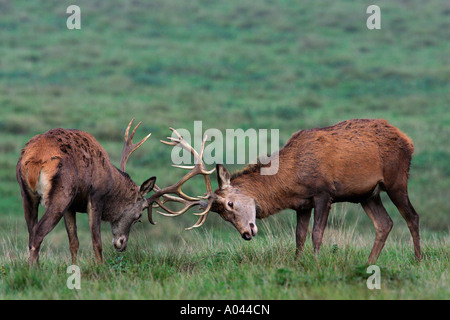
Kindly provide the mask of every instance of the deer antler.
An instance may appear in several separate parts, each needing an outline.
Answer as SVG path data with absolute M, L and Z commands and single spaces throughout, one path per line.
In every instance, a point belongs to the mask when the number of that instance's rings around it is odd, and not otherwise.
M 149 134 L 139 142 L 135 144 L 132 143 L 132 140 L 137 129 L 140 125 L 143 122 L 139 122 L 134 129 L 131 134 L 131 136 L 129 136 L 129 131 L 134 120 L 134 118 L 133 118 L 128 125 L 128 126 L 125 132 L 124 140 L 124 144 L 122 152 L 120 170 L 124 172 L 125 172 L 126 163 L 128 159 L 129 156 L 137 149 L 150 137 L 151 133 Z
M 201 212 L 193 214 L 200 216 L 197 222 L 186 230 L 201 226 L 206 221 L 207 215 L 211 208 L 213 200 L 212 196 L 213 192 L 209 175 L 216 170 L 207 171 L 202 159 L 205 145 L 207 137 L 205 136 L 202 142 L 200 153 L 198 153 L 190 144 L 189 145 L 175 129 L 170 128 L 178 138 L 167 137 L 171 141 L 165 141 L 161 140 L 162 143 L 173 146 L 178 146 L 190 152 L 194 157 L 195 166 L 187 166 L 173 165 L 174 167 L 191 170 L 182 178 L 176 183 L 162 189 L 156 186 L 154 188 L 155 192 L 148 200 L 148 213 L 150 222 L 153 223 L 152 216 L 152 204 L 154 203 L 166 212 L 156 211 L 165 216 L 170 216 L 172 217 L 181 215 L 188 211 L 191 208 L 197 205 L 204 207 L 205 209 Z M 185 194 L 181 189 L 183 184 L 193 177 L 200 174 L 204 176 L 207 191 L 205 196 L 201 197 L 192 197 Z M 169 201 L 183 203 L 184 207 L 178 211 L 174 211 L 166 207 L 164 204 Z M 206 205 L 204 200 L 208 201 Z M 169 195 L 171 194 L 174 194 L 178 196 Z M 163 200 L 159 200 L 162 196 Z

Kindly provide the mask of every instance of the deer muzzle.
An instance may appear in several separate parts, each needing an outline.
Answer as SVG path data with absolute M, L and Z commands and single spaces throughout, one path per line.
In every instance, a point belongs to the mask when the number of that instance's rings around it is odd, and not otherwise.
M 241 234 L 244 240 L 251 240 L 253 236 L 255 236 L 257 234 L 258 230 L 257 226 L 252 222 L 250 222 L 249 225 L 249 229 Z
M 116 239 L 115 237 L 113 240 L 113 245 L 116 250 L 116 251 L 121 252 L 125 251 L 127 247 L 127 237 L 124 235 L 122 235 Z

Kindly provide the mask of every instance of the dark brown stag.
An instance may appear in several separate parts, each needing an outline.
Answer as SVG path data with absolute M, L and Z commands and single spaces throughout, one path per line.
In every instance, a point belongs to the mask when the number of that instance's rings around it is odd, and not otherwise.
M 312 236 L 314 251 L 318 254 L 321 244 L 332 202 L 349 202 L 360 203 L 374 225 L 376 233 L 375 242 L 368 260 L 369 264 L 375 263 L 392 228 L 393 224 L 381 201 L 380 192 L 385 191 L 396 206 L 407 223 L 413 239 L 415 255 L 420 261 L 419 217 L 409 200 L 407 186 L 410 163 L 414 148 L 410 139 L 398 129 L 384 120 L 354 119 L 338 123 L 333 126 L 299 131 L 293 134 L 286 144 L 278 153 L 279 170 L 274 175 L 260 175 L 261 167 L 272 165 L 259 163 L 250 165 L 238 173 L 230 175 L 224 166 L 217 164 L 218 189 L 208 196 L 208 205 L 204 204 L 205 210 L 196 226 L 200 225 L 205 221 L 208 208 L 220 214 L 223 219 L 232 223 L 240 233 L 244 239 L 249 240 L 257 233 L 256 218 L 261 219 L 285 209 L 294 209 L 297 214 L 296 241 L 296 257 L 302 252 L 312 211 L 314 209 Z
M 153 189 L 156 178 L 152 177 L 144 182 L 141 186 L 137 186 L 125 172 L 125 167 L 128 157 L 147 140 L 150 134 L 136 144 L 131 143 L 139 122 L 129 137 L 129 131 L 133 121 L 132 119 L 126 130 L 120 170 L 111 163 L 106 152 L 93 136 L 86 132 L 72 129 L 53 129 L 43 134 L 35 136 L 26 144 L 17 163 L 16 174 L 20 187 L 29 236 L 30 264 L 38 263 L 40 246 L 44 238 L 63 217 L 69 239 L 72 262 L 75 262 L 79 246 L 76 223 L 76 212 L 88 213 L 93 246 L 98 263 L 102 261 L 102 245 L 100 231 L 101 220 L 110 222 L 113 235 L 113 244 L 117 251 L 126 250 L 129 233 L 132 225 L 139 220 L 148 203 L 144 196 Z M 45 208 L 45 213 L 38 222 L 38 207 L 40 202 Z

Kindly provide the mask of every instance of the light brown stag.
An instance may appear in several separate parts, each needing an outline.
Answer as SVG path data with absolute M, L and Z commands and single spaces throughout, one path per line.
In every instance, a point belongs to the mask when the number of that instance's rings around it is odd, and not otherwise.
M 385 191 L 396 206 L 407 223 L 413 239 L 415 255 L 420 261 L 419 217 L 409 200 L 407 186 L 410 164 L 414 148 L 411 140 L 403 133 L 385 120 L 353 119 L 329 127 L 298 131 L 292 135 L 286 144 L 278 153 L 279 170 L 273 175 L 260 175 L 261 168 L 272 166 L 260 162 L 248 166 L 238 173 L 230 175 L 224 166 L 217 165 L 218 188 L 213 193 L 208 191 L 207 197 L 208 201 L 199 205 L 204 209 L 199 220 L 193 227 L 203 225 L 209 210 L 219 213 L 223 219 L 232 223 L 240 233 L 244 239 L 249 240 L 257 233 L 256 218 L 263 219 L 284 209 L 294 209 L 297 214 L 296 241 L 296 257 L 303 251 L 312 209 L 314 209 L 314 218 L 312 232 L 312 240 L 315 253 L 319 252 L 331 205 L 336 202 L 349 202 L 360 203 L 374 225 L 376 234 L 374 244 L 368 260 L 369 265 L 375 263 L 392 228 L 393 224 L 381 201 L 380 192 Z M 191 203 L 198 204 L 199 198 L 192 201 L 184 197 L 185 208 L 176 215 L 186 212 Z M 172 139 L 173 145 L 184 143 L 180 136 Z M 177 201 L 175 196 L 164 201 Z M 156 191 L 155 197 L 162 195 Z
M 16 167 L 16 175 L 20 186 L 25 216 L 29 234 L 30 264 L 39 263 L 39 252 L 43 239 L 63 217 L 68 235 L 72 262 L 75 263 L 79 246 L 76 223 L 76 212 L 87 212 L 88 216 L 94 251 L 98 262 L 102 262 L 102 246 L 100 230 L 101 220 L 110 222 L 113 236 L 113 244 L 116 250 L 121 251 L 126 249 L 131 226 L 139 220 L 148 203 L 144 196 L 153 189 L 157 177 L 151 177 L 140 186 L 136 185 L 125 171 L 125 167 L 128 157 L 147 140 L 150 134 L 136 144 L 131 143 L 139 122 L 129 137 L 129 131 L 134 119 L 133 118 L 126 129 L 121 161 L 120 170 L 111 163 L 106 152 L 93 136 L 86 132 L 72 129 L 53 129 L 30 140 L 22 151 Z M 40 202 L 45 208 L 45 213 L 38 222 L 38 207 Z

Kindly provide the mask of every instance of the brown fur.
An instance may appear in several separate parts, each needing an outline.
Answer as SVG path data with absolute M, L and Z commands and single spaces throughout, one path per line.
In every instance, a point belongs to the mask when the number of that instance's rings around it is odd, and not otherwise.
M 23 200 L 25 216 L 29 233 L 30 263 L 38 262 L 39 250 L 42 240 L 54 227 L 63 215 L 69 238 L 72 260 L 75 261 L 78 248 L 78 240 L 76 232 L 75 212 L 88 212 L 94 249 L 98 261 L 102 260 L 102 249 L 100 233 L 100 220 L 109 221 L 113 227 L 113 236 L 115 231 L 122 233 L 121 240 L 125 247 L 128 236 L 129 228 L 134 221 L 134 217 L 125 217 L 145 208 L 147 202 L 140 200 L 139 194 L 143 192 L 129 177 L 126 173 L 120 171 L 111 163 L 105 150 L 89 133 L 77 130 L 70 130 L 58 128 L 32 138 L 22 151 L 16 167 L 16 174 L 20 187 Z M 44 205 L 46 212 L 38 223 L 38 209 L 39 201 Z M 125 219 L 129 219 L 127 224 L 123 226 Z M 116 226 L 122 223 L 120 227 Z
M 331 203 L 344 201 L 360 203 L 374 223 L 377 233 L 377 240 L 368 261 L 375 261 L 392 226 L 392 222 L 384 209 L 379 198 L 380 190 L 386 191 L 407 221 L 414 239 L 416 255 L 420 259 L 420 252 L 418 228 L 418 216 L 407 197 L 407 183 L 411 159 L 414 149 L 411 139 L 385 120 L 353 119 L 329 127 L 297 131 L 279 152 L 279 171 L 274 175 L 260 175 L 261 163 L 254 164 L 231 176 L 229 189 L 215 191 L 220 201 L 213 207 L 223 210 L 220 206 L 231 192 L 252 198 L 255 202 L 257 218 L 264 218 L 285 209 L 297 210 L 298 215 L 297 238 L 297 248 L 300 253 L 304 243 L 305 229 L 310 216 L 311 209 L 315 208 L 313 235 L 314 248 L 318 252 Z

